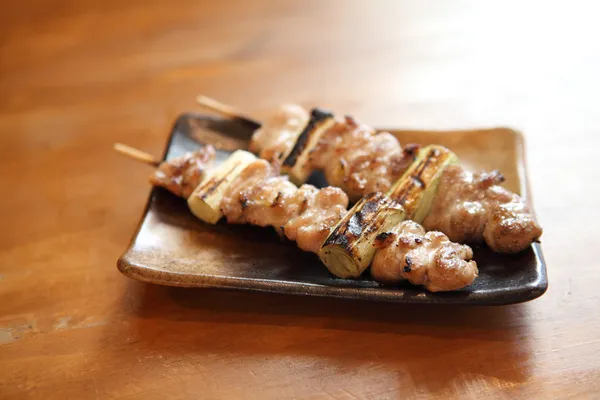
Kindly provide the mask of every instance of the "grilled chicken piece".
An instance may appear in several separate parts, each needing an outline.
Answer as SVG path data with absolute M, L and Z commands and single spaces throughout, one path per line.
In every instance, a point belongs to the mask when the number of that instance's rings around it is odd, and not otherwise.
M 347 212 L 348 198 L 344 192 L 337 188 L 331 187 L 327 187 L 320 190 L 314 195 L 304 197 L 309 201 L 302 203 L 306 204 L 306 208 L 303 213 L 292 219 L 284 226 L 284 231 L 287 238 L 296 241 L 299 247 L 303 250 L 316 253 L 335 225 Z M 303 190 L 306 186 L 313 188 L 311 185 L 301 185 L 299 192 Z
M 363 124 L 358 123 L 353 117 L 346 116 L 325 133 L 312 153 L 310 160 L 313 168 L 324 171 L 327 180 L 330 185 L 340 187 L 345 191 L 352 200 L 356 200 L 367 194 L 374 192 L 387 192 L 413 161 L 418 147 L 417 145 L 408 145 L 403 150 L 397 138 L 387 132 L 376 133 L 373 129 Z
M 382 238 L 378 244 L 383 247 L 376 253 L 371 266 L 371 274 L 376 281 L 384 283 L 393 284 L 406 280 L 415 285 L 423 285 L 431 292 L 456 290 L 471 284 L 478 275 L 478 269 L 475 261 L 471 261 L 473 253 L 470 247 L 452 242 L 441 232 L 425 232 L 422 226 L 412 221 L 404 221 L 389 234 Z
M 498 185 L 504 181 L 503 177 L 498 171 L 477 173 L 469 172 L 459 165 L 450 166 L 445 170 L 440 183 L 438 191 L 433 201 L 432 210 L 424 221 L 424 227 L 428 230 L 438 230 L 443 232 L 453 241 L 464 243 L 480 243 L 485 242 L 493 250 L 500 253 L 517 253 L 528 247 L 541 236 L 542 230 L 533 217 L 526 204 L 521 197 Z
M 329 187 L 320 190 L 311 185 L 302 185 L 299 189 L 284 176 L 279 176 L 277 169 L 264 160 L 257 160 L 246 168 L 231 185 L 221 203 L 221 209 L 229 223 L 248 223 L 260 226 L 272 226 L 289 239 L 295 241 L 301 249 L 306 251 L 317 252 L 333 226 L 345 215 L 348 204 L 348 197 L 341 189 Z
M 206 171 L 205 167 L 215 159 L 216 153 L 213 146 L 207 145 L 197 151 L 188 153 L 180 157 L 161 163 L 159 167 L 154 171 L 149 180 L 152 185 L 163 187 L 176 195 L 187 199 L 202 180 Z

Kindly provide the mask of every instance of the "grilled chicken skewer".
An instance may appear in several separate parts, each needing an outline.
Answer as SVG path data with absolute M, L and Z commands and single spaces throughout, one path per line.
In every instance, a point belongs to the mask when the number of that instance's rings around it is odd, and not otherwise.
M 262 124 L 242 115 L 237 114 L 231 107 L 204 96 L 197 96 L 197 103 L 204 107 L 257 128 L 251 138 L 249 150 L 264 159 L 281 167 L 294 183 L 303 184 L 313 170 L 323 170 L 330 185 L 340 187 L 347 193 L 351 200 L 355 201 L 367 194 L 378 191 L 387 192 L 413 161 L 419 146 L 412 144 L 402 147 L 396 138 L 388 132 L 378 132 L 348 116 L 341 119 L 335 117 L 332 113 L 316 108 L 309 112 L 300 106 L 288 104 L 282 105 L 273 116 Z
M 296 242 L 302 250 L 318 253 L 334 227 L 347 215 L 348 196 L 340 189 L 333 187 L 318 189 L 311 185 L 295 186 L 271 164 L 244 151 L 237 151 L 221 165 L 211 170 L 207 166 L 214 158 L 215 152 L 213 146 L 205 146 L 200 150 L 161 164 L 149 179 L 152 184 L 163 187 L 180 197 L 186 197 L 188 189 L 198 176 L 202 176 L 201 181 L 188 197 L 188 203 L 192 212 L 205 222 L 214 223 L 223 215 L 229 223 L 247 223 L 265 227 L 272 226 L 281 234 Z M 383 283 L 396 283 L 405 280 L 433 291 L 457 290 L 471 284 L 478 274 L 476 263 L 472 259 L 472 250 L 467 246 L 451 242 L 444 234 L 437 232 L 425 233 L 421 226 L 411 221 L 405 221 L 387 231 L 380 229 L 375 245 L 377 252 L 371 267 L 374 279 Z M 375 193 L 362 200 L 372 206 L 385 203 L 392 212 L 404 213 L 403 209 L 381 193 Z M 192 174 L 192 168 L 198 168 L 199 174 Z M 192 176 L 193 182 L 185 182 Z M 386 220 L 380 217 L 377 221 Z
M 393 194 L 394 184 L 403 176 L 414 162 L 420 147 L 413 144 L 402 147 L 396 138 L 388 132 L 376 132 L 371 128 L 358 122 L 351 117 L 337 118 L 330 113 L 317 109 L 310 112 L 297 105 L 284 105 L 268 120 L 263 124 L 236 113 L 233 108 L 200 95 L 196 100 L 202 106 L 257 127 L 252 137 L 249 149 L 268 161 L 281 166 L 283 172 L 289 174 L 291 180 L 299 184 L 303 183 L 314 169 L 323 171 L 329 184 L 343 189 L 353 201 L 375 191 L 388 192 L 392 199 L 399 201 Z M 527 248 L 542 235 L 542 230 L 535 220 L 526 203 L 521 197 L 499 186 L 505 180 L 498 171 L 475 173 L 470 172 L 460 165 L 454 165 L 443 171 L 429 214 L 415 221 L 423 224 L 426 229 L 443 231 L 452 241 L 477 244 L 484 242 L 497 253 L 517 253 Z

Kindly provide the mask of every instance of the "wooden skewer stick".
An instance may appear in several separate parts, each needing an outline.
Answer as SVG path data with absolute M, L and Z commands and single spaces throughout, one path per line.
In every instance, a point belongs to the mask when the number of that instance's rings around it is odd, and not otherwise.
M 249 117 L 243 115 L 237 111 L 231 106 L 220 102 L 216 100 L 199 94 L 196 98 L 196 102 L 201 106 L 205 108 L 218 113 L 225 116 L 239 121 L 253 128 L 254 129 L 258 129 L 261 125 L 261 123 Z
M 150 154 L 129 146 L 119 143 L 115 143 L 113 147 L 118 152 L 130 158 L 147 164 L 156 167 L 160 166 L 160 161 Z

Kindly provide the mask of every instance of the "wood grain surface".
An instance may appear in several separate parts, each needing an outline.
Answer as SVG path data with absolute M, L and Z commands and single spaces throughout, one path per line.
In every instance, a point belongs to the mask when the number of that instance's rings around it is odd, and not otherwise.
M 597 246 L 600 235 L 600 193 L 597 182 L 600 129 L 599 29 L 592 2 L 452 1 L 270 1 L 29 0 L 4 2 L 0 16 L 0 349 L 0 399 L 92 399 L 473 398 L 598 398 L 600 394 L 600 269 Z M 545 231 L 542 242 L 549 269 L 550 291 L 538 300 L 518 306 L 491 308 L 400 306 L 219 291 L 166 288 L 134 282 L 118 274 L 115 264 L 135 229 L 148 193 L 147 170 L 113 153 L 111 143 L 120 140 L 157 154 L 163 147 L 170 124 L 181 111 L 194 109 L 193 98 L 198 93 L 214 96 L 260 118 L 283 100 L 322 106 L 355 115 L 371 125 L 421 129 L 450 129 L 509 126 L 522 130 L 527 140 L 529 169 L 536 210 Z

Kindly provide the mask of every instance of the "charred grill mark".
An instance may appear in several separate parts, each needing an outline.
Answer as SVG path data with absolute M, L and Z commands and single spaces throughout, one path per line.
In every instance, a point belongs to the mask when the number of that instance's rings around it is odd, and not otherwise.
M 249 200 L 244 193 L 241 193 L 239 197 L 239 201 L 241 206 L 242 212 L 247 208 Z
M 299 214 L 301 214 L 305 212 L 308 207 L 309 200 L 307 196 L 304 196 L 304 198 L 302 202 L 301 207 Z
M 359 213 L 354 213 L 350 218 L 348 222 L 347 227 L 345 231 L 347 232 L 354 237 L 358 237 L 362 233 L 364 220 L 363 217 L 363 213 L 361 212 L 357 212 Z
M 283 196 L 283 194 L 280 190 L 275 198 L 272 204 L 271 203 L 271 207 L 276 207 L 280 205 L 281 205 L 281 201 Z
M 385 196 L 382 194 L 377 192 L 369 195 L 368 196 L 366 200 L 366 203 L 362 209 L 361 208 L 361 212 L 363 212 L 366 214 L 373 214 L 378 209 L 385 199 Z
M 382 242 L 386 240 L 392 233 L 390 232 L 383 232 L 379 234 L 378 234 L 375 239 L 376 242 Z
M 306 148 L 312 134 L 317 128 L 319 124 L 328 119 L 333 118 L 333 114 L 329 112 L 317 108 L 313 108 L 309 119 L 306 125 L 300 134 L 290 153 L 283 162 L 283 166 L 292 167 L 296 164 L 298 158 Z
M 481 189 L 486 189 L 494 185 L 502 184 L 506 180 L 499 170 L 494 170 L 488 173 L 483 173 L 479 179 L 476 183 Z
M 382 232 L 376 236 L 374 243 L 374 246 L 380 248 L 384 247 L 395 240 L 396 234 L 392 232 Z
M 411 179 L 420 187 L 424 187 L 425 185 L 425 184 L 422 179 L 418 176 L 411 176 Z
M 340 168 L 343 170 L 344 174 L 345 176 L 346 174 L 347 166 L 347 162 L 343 159 L 341 159 L 339 160 Z
M 334 244 L 338 244 L 339 245 L 346 251 L 351 252 L 353 251 L 351 247 L 349 245 L 349 239 L 341 227 L 339 228 L 341 229 L 337 229 L 330 235 L 330 239 L 325 242 L 324 245 Z
M 381 193 L 373 193 L 364 197 L 356 204 L 355 209 L 361 210 L 357 212 L 349 212 L 347 216 L 336 227 L 324 243 L 322 247 L 334 244 L 341 246 L 346 251 L 353 255 L 353 248 L 349 245 L 355 238 L 360 236 L 365 228 L 365 221 L 371 220 L 374 213 L 378 211 L 379 205 L 387 198 Z
M 361 235 L 366 228 L 368 234 L 379 227 L 372 225 L 366 226 L 364 222 L 372 221 L 377 211 L 382 204 L 384 199 L 383 195 L 380 193 L 374 193 L 365 197 L 365 201 L 359 211 L 353 214 L 349 221 L 348 229 L 353 236 L 357 237 Z
M 411 256 L 406 255 L 405 257 L 406 265 L 403 270 L 408 273 L 409 272 L 411 272 L 412 268 L 412 263 L 413 263 L 411 258 L 409 257 Z
M 410 173 L 408 177 L 410 179 L 405 179 L 404 184 L 399 187 L 396 192 L 400 191 L 400 195 L 393 199 L 403 206 L 407 206 L 407 200 L 414 196 L 415 189 L 424 188 L 431 183 L 431 176 L 426 176 L 425 172 L 431 171 L 436 172 L 438 168 L 433 168 L 429 171 L 430 164 L 435 164 L 439 167 L 440 164 L 444 162 L 445 158 L 440 157 L 441 153 L 439 149 L 435 148 L 429 150 L 425 156 L 421 159 Z M 407 212 L 408 216 L 412 217 L 412 213 L 416 210 L 410 208 Z
M 223 181 L 221 180 L 216 182 L 214 178 L 210 178 L 202 187 L 200 190 L 203 191 L 200 196 L 204 200 L 208 194 L 215 190 L 218 185 Z M 207 191 L 204 190 L 209 190 Z
M 347 125 L 354 128 L 358 127 L 358 123 L 354 117 L 350 115 L 344 115 L 344 118 Z
M 421 146 L 418 144 L 411 143 L 404 146 L 403 153 L 405 157 L 412 157 L 413 159 L 416 157 Z
M 407 145 L 414 148 L 408 150 L 404 149 L 402 154 L 400 157 L 396 157 L 391 160 L 391 165 L 392 171 L 395 176 L 399 175 L 403 172 L 410 168 L 411 164 L 416 160 L 418 151 L 421 147 L 418 145 Z
M 397 198 L 395 196 L 394 200 L 401 204 L 403 206 L 404 206 L 407 198 L 412 192 L 413 187 L 415 186 L 414 179 L 410 179 L 412 180 L 407 181 L 402 190 L 401 195 L 401 196 Z M 424 160 L 420 160 L 417 165 L 416 169 L 420 169 L 424 162 Z
M 415 172 L 413 176 L 420 176 L 426 169 L 431 162 L 439 156 L 439 150 L 437 149 L 431 149 L 427 155 L 426 155 L 423 163 L 421 163 Z
M 212 183 L 210 187 L 209 187 L 202 193 L 201 198 L 204 199 L 209 195 L 215 191 L 223 182 L 226 178 L 227 177 L 224 177 L 220 179 L 216 181 L 215 182 L 212 178 L 209 182 L 209 184 L 212 180 Z
M 235 163 L 229 171 L 228 170 L 221 179 L 216 180 L 213 178 L 209 179 L 199 190 L 200 196 L 203 200 L 217 189 L 227 178 L 240 163 Z

